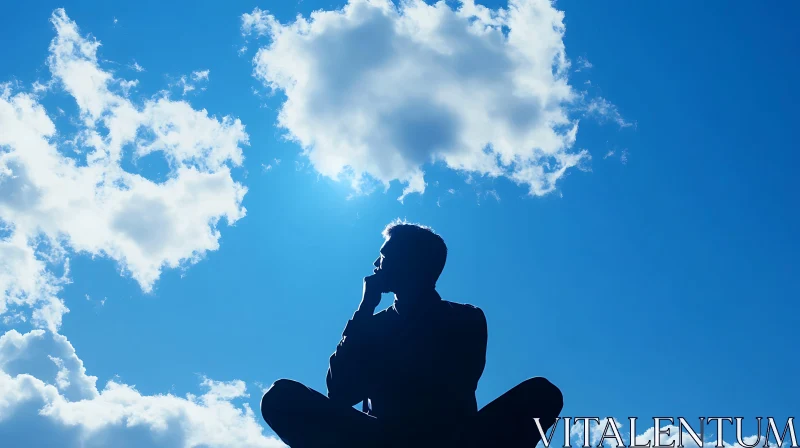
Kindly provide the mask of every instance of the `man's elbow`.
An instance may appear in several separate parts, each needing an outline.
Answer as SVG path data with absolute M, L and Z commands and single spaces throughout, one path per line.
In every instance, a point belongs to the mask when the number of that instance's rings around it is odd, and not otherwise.
M 337 388 L 331 388 L 329 385 L 327 393 L 329 400 L 335 403 L 351 407 L 361 401 L 361 398 L 358 398 L 358 395 L 348 390 Z
M 335 381 L 331 375 L 329 374 L 326 381 L 327 391 L 327 396 L 331 401 L 348 406 L 353 406 L 359 402 L 360 402 L 362 397 L 356 392 L 354 387 L 350 384 Z
M 334 401 L 340 401 L 342 396 L 345 395 L 345 389 L 343 385 L 338 381 L 334 380 L 332 372 L 329 369 L 326 379 L 326 384 L 327 394 L 328 398 Z
M 329 385 L 327 389 L 327 396 L 331 401 L 336 402 L 341 402 L 343 394 L 339 393 L 342 392 L 336 388 Z

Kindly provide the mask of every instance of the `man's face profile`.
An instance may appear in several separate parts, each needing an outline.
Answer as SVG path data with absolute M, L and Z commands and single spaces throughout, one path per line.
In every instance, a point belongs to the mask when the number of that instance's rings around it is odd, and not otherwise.
M 382 276 L 382 281 L 384 292 L 396 292 L 397 287 L 412 281 L 409 256 L 407 248 L 406 248 L 396 236 L 387 238 L 381 247 L 379 257 L 375 260 L 374 265 L 376 268 L 373 272 L 378 275 Z

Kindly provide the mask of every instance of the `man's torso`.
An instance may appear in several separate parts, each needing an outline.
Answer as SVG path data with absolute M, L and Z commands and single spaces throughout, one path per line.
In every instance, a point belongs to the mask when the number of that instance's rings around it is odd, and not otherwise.
M 440 300 L 423 318 L 404 319 L 391 307 L 373 315 L 376 333 L 368 392 L 371 406 L 370 414 L 386 422 L 407 426 L 420 426 L 420 430 L 436 422 L 440 426 L 477 413 L 475 391 L 485 363 L 486 341 L 486 321 L 481 309 L 473 306 Z

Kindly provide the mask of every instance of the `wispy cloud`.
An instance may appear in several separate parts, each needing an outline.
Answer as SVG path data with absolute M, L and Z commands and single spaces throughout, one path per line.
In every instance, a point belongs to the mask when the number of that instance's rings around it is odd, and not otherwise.
M 596 97 L 591 99 L 586 106 L 586 113 L 603 121 L 611 121 L 617 124 L 622 128 L 634 126 L 634 124 L 624 119 L 616 106 L 604 98 L 600 97 Z
M 182 89 L 182 95 L 186 95 L 190 92 L 199 88 L 202 92 L 207 89 L 203 84 L 207 83 L 209 79 L 210 70 L 200 70 L 192 72 L 189 76 L 183 75 L 175 85 Z
M 577 67 L 575 71 L 577 72 L 581 72 L 581 71 L 590 69 L 594 66 L 593 65 L 589 60 L 582 56 L 580 56 L 577 60 Z
M 131 89 L 137 86 L 138 84 L 138 80 L 121 80 L 119 81 L 122 92 L 124 96 L 128 96 Z
M 195 71 L 191 74 L 192 80 L 197 82 L 200 81 L 208 81 L 210 72 L 210 70 L 203 70 L 201 71 Z

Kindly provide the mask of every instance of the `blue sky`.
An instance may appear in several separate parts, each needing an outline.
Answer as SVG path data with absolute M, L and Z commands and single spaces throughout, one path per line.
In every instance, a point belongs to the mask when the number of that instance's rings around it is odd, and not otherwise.
M 293 378 L 323 392 L 327 361 L 360 298 L 361 278 L 370 273 L 385 224 L 398 217 L 432 226 L 446 241 L 451 252 L 438 288 L 445 299 L 481 306 L 489 322 L 488 362 L 476 395 L 481 406 L 529 376 L 546 376 L 565 392 L 564 416 L 739 416 L 750 418 L 746 433 L 755 433 L 755 416 L 791 417 L 799 400 L 796 323 L 800 293 L 796 147 L 791 126 L 797 121 L 798 33 L 791 21 L 800 10 L 792 2 L 658 2 L 518 1 L 520 11 L 536 11 L 566 26 L 563 35 L 521 13 L 510 29 L 516 40 L 465 34 L 467 21 L 445 14 L 458 3 L 406 10 L 404 17 L 372 7 L 306 0 L 299 2 L 16 2 L 0 18 L 0 83 L 7 83 L 0 110 L 0 193 L 0 217 L 5 225 L 0 270 L 1 379 L 8 391 L 20 389 L 25 374 L 33 376 L 26 396 L 0 409 L 0 435 L 47 446 L 32 434 L 66 434 L 63 439 L 100 447 L 111 440 L 162 446 L 278 446 L 256 412 L 262 389 L 278 378 Z M 23 97 L 42 105 L 54 127 L 51 144 L 62 158 L 107 180 L 124 171 L 128 189 L 95 189 L 33 156 L 31 138 L 43 116 L 21 113 Z M 114 163 L 114 141 L 72 140 L 88 129 L 105 136 L 117 132 L 105 113 L 128 105 L 141 112 L 138 134 L 122 143 Z M 59 35 L 68 43 L 100 41 L 100 47 L 77 56 L 52 43 Z M 530 168 L 526 171 L 481 154 L 486 142 Z M 415 25 L 403 38 L 387 34 L 383 23 Z M 310 22 L 310 39 L 289 28 L 299 14 Z M 515 104 L 505 77 L 516 80 L 525 100 Z M 32 247 L 32 236 L 43 242 L 25 263 L 13 257 Z M 94 431 L 85 416 L 113 415 Z M 111 81 L 87 83 L 95 69 L 109 74 Z M 58 382 L 59 365 L 47 356 L 60 359 L 71 385 Z M 485 1 L 480 14 L 508 4 Z M 540 160 L 526 151 L 535 145 L 548 156 Z M 445 47 L 463 56 L 430 56 Z M 568 64 L 548 64 L 563 51 Z M 94 400 L 85 407 L 68 404 L 81 398 Z M 94 162 L 91 150 L 111 154 Z M 476 23 L 499 24 L 487 14 Z M 131 395 L 114 399 L 114 387 Z M 328 11 L 312 21 L 311 10 Z M 359 23 L 361 35 L 346 33 Z

